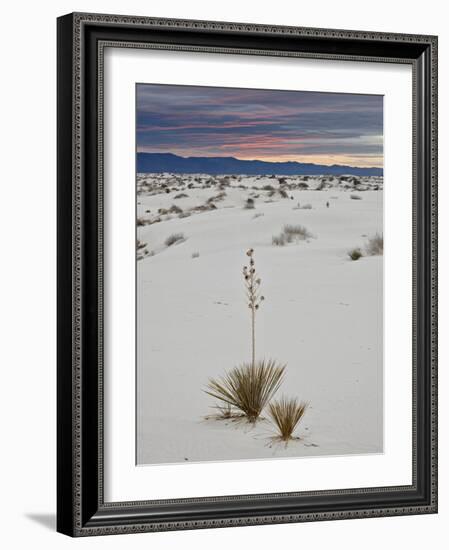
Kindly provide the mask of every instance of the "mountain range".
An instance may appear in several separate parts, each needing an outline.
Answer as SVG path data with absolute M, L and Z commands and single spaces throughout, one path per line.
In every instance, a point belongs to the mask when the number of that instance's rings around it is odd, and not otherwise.
M 383 169 L 375 167 L 356 167 L 344 165 L 323 165 L 311 163 L 302 163 L 293 161 L 283 162 L 271 162 L 256 160 L 242 160 L 232 157 L 183 157 L 170 153 L 153 153 L 137 152 L 137 173 L 170 173 L 223 175 L 228 174 L 257 175 L 328 175 L 383 176 Z

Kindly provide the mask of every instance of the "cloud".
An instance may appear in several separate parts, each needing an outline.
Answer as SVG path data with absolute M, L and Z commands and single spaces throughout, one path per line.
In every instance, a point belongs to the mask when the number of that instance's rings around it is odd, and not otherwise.
M 138 84 L 137 89 L 137 147 L 139 151 L 170 152 L 186 156 L 234 156 L 238 158 L 285 159 L 320 155 L 321 159 L 352 158 L 364 163 L 368 161 L 377 166 L 382 165 L 383 145 L 383 97 L 376 95 L 370 95 L 291 91 L 262 90 L 147 84 Z

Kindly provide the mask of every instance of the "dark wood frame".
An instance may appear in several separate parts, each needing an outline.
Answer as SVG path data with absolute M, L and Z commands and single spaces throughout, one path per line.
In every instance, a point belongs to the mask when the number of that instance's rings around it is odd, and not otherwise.
M 76 536 L 261 524 L 437 512 L 437 265 L 437 37 L 430 36 L 286 27 L 89 14 L 69 14 L 58 19 L 58 427 L 58 467 L 57 530 L 65 534 Z M 103 497 L 103 445 L 102 272 L 102 52 L 105 45 L 121 47 L 145 47 L 197 51 L 218 51 L 224 54 L 281 55 L 318 58 L 407 63 L 413 67 L 413 348 L 413 481 L 411 486 L 222 497 L 160 501 L 105 503 Z

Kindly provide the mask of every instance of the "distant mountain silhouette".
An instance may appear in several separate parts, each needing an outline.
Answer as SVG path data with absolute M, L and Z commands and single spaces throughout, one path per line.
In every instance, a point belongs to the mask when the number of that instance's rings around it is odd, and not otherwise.
M 329 166 L 310 163 L 288 162 L 269 162 L 257 160 L 240 160 L 233 157 L 183 157 L 168 153 L 147 153 L 139 152 L 137 156 L 137 172 L 142 173 L 175 173 L 194 174 L 198 173 L 205 174 L 224 174 L 263 175 L 332 175 L 383 176 L 383 168 L 370 167 L 366 168 L 339 165 L 333 165 Z

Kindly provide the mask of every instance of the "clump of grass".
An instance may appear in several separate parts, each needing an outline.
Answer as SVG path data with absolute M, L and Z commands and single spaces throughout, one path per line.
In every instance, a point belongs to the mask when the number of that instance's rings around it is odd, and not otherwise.
M 278 434 L 277 439 L 286 442 L 294 438 L 293 434 L 298 424 L 303 417 L 308 406 L 308 403 L 301 401 L 301 402 L 296 398 L 290 398 L 282 397 L 280 400 L 270 403 L 268 409 L 269 415 L 277 430 Z
M 200 257 L 200 253 L 198 252 L 193 252 L 191 256 L 192 259 L 198 258 Z
M 307 228 L 301 225 L 286 224 L 283 228 L 283 232 L 286 236 L 288 242 L 292 242 L 294 240 L 303 240 L 312 236 L 310 232 L 307 229 Z
M 244 207 L 246 209 L 254 209 L 255 207 L 255 201 L 253 198 L 249 197 L 246 201 Z
M 362 200 L 362 197 L 358 195 L 354 194 L 351 194 L 350 197 L 351 199 L 356 200 Z
M 304 240 L 313 236 L 307 229 L 307 228 L 301 225 L 285 224 L 282 231 L 279 235 L 272 236 L 272 244 L 275 246 L 284 246 L 288 243 L 290 243 L 301 240 Z
M 263 360 L 256 363 L 247 363 L 234 368 L 219 379 L 210 379 L 205 392 L 209 395 L 237 410 L 244 414 L 248 422 L 255 423 L 260 416 L 263 410 L 278 390 L 284 377 L 285 365 L 279 365 L 273 360 Z
M 369 238 L 366 246 L 366 250 L 367 254 L 372 256 L 377 255 L 383 255 L 383 235 L 376 233 L 374 236 Z
M 168 211 L 168 212 L 176 214 L 181 214 L 183 211 L 183 209 L 178 206 L 174 204 L 173 204 Z
M 174 196 L 174 200 L 175 199 L 187 198 L 189 195 L 185 193 L 182 192 Z
M 354 248 L 348 252 L 348 256 L 349 256 L 351 260 L 355 261 L 360 259 L 363 255 L 363 254 L 360 248 Z
M 191 213 L 189 212 L 182 212 L 178 214 L 178 218 L 180 219 L 190 217 L 191 215 Z
M 285 246 L 286 242 L 287 243 L 285 235 L 282 232 L 280 235 L 276 235 L 272 236 L 272 244 L 275 246 Z
M 165 245 L 168 246 L 168 247 L 185 240 L 185 237 L 183 233 L 174 233 L 167 237 L 165 241 Z
M 239 412 L 234 409 L 227 403 L 222 405 L 218 404 L 213 407 L 216 411 L 216 413 L 204 417 L 208 420 L 212 419 L 215 420 L 232 420 L 234 421 L 245 417 L 243 413 Z

